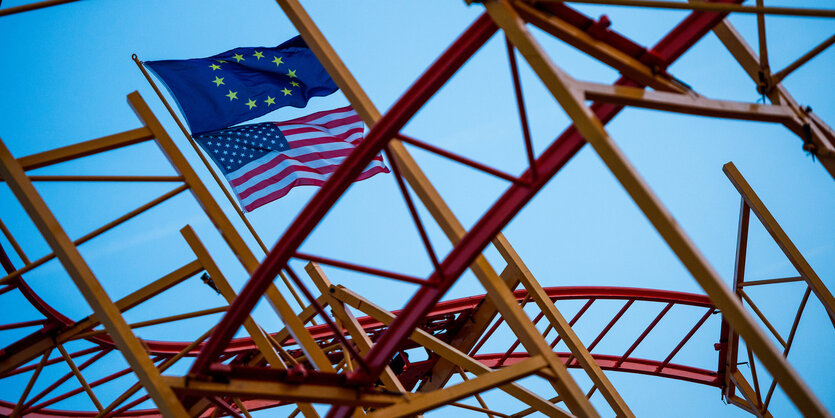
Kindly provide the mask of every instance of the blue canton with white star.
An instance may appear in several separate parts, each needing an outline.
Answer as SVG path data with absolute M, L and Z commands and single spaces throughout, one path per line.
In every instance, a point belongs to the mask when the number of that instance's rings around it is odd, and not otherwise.
M 288 142 L 278 127 L 273 122 L 262 123 L 238 126 L 217 131 L 202 135 L 197 135 L 193 137 L 212 158 L 225 174 L 232 172 L 253 161 L 273 151 L 285 151 L 290 149 Z

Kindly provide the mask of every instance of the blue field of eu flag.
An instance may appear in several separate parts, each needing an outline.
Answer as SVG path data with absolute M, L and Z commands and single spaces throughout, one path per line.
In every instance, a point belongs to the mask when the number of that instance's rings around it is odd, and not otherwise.
M 194 135 L 222 129 L 238 123 L 256 118 L 284 106 L 303 108 L 311 97 L 330 95 L 338 88 L 300 36 L 296 36 L 276 47 L 250 48 L 238 48 L 207 58 L 179 60 L 146 61 L 145 65 L 152 69 L 164 82 L 178 103 Z

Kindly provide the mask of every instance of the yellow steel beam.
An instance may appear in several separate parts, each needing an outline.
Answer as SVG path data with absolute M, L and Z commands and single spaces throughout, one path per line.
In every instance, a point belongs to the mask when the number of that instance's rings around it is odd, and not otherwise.
M 803 129 L 792 129 L 803 141 L 810 140 L 821 163 L 831 176 L 835 179 L 835 132 L 807 109 L 802 108 L 794 99 L 783 85 L 778 82 L 766 88 L 765 93 L 774 104 L 784 104 L 793 110 L 798 119 L 808 124 L 811 137 L 805 139 L 806 133 Z M 728 50 L 734 57 L 743 69 L 755 83 L 759 83 L 760 64 L 757 55 L 744 39 L 729 22 L 726 18 L 716 26 L 713 31 Z
M 453 346 L 442 341 L 436 337 L 421 329 L 417 329 L 408 337 L 416 343 L 428 349 L 458 367 L 477 375 L 481 375 L 493 372 L 493 370 L 459 350 Z M 389 325 L 394 319 L 394 314 L 385 310 L 357 294 L 341 286 L 331 286 L 330 293 L 335 298 L 377 320 L 384 324 Z M 510 383 L 499 387 L 503 391 L 536 409 L 546 415 L 553 417 L 564 417 L 569 415 L 546 400 L 515 383 Z
M 594 386 L 601 390 L 601 395 L 605 398 L 618 417 L 634 417 L 634 414 L 603 372 L 599 365 L 555 305 L 520 259 L 516 264 L 526 269 L 518 272 L 522 284 L 528 292 L 529 296 L 548 320 L 550 324 L 556 331 L 580 365 L 587 373 Z
M 502 281 L 483 256 L 479 256 L 471 267 L 477 277 L 487 289 L 491 303 L 496 303 L 496 298 L 500 298 L 500 309 L 503 315 L 510 317 L 508 324 L 518 333 L 529 352 L 545 356 L 554 372 L 560 378 L 554 383 L 564 391 L 570 391 L 566 396 L 568 405 L 590 416 L 594 415 L 593 408 L 569 374 L 564 370 L 564 366 L 554 355 L 525 314 L 519 308 L 507 284 Z M 279 4 L 290 19 L 357 112 L 369 126 L 373 125 L 380 116 L 379 112 L 297 0 L 278 0 Z M 452 242 L 456 243 L 466 232 L 461 224 L 399 141 L 393 140 L 388 143 L 394 157 L 403 169 L 404 176 L 429 211 Z M 498 236 L 495 244 L 504 246 L 503 252 L 516 253 L 502 236 Z M 446 381 L 453 371 L 447 365 L 443 365 L 447 367 L 441 380 Z M 489 324 L 489 320 L 479 324 L 481 333 Z M 470 341 L 473 345 L 475 341 L 471 336 Z
M 190 227 L 186 226 L 181 232 L 201 263 L 214 281 L 223 296 L 231 304 L 236 295 L 234 291 L 224 277 L 205 247 Z M 256 324 L 252 318 L 248 317 L 244 322 L 244 326 L 258 347 L 261 355 L 272 368 L 286 369 L 286 365 L 275 352 L 267 334 Z M 299 408 L 304 412 L 305 416 L 313 417 L 318 415 L 310 404 L 299 404 Z M 328 360 L 316 347 L 316 351 L 321 354 L 311 362 L 319 368 L 322 358 Z M 205 406 L 204 402 L 194 406 L 201 411 Z M 329 360 L 323 370 L 331 371 Z M 294 319 L 299 322 L 298 318 L 290 311 L 292 317 L 287 319 Z
M 587 32 L 572 25 L 556 16 L 551 15 L 529 3 L 522 1 L 514 1 L 513 5 L 524 19 L 548 33 L 620 72 L 631 79 L 658 90 L 673 92 L 685 93 L 686 89 L 669 78 L 661 75 L 639 60 L 595 38 Z
M 98 411 L 102 411 L 103 407 L 86 380 L 83 376 L 75 363 L 65 349 L 62 344 L 57 344 L 57 348 L 64 360 L 69 366 L 71 368 L 72 372 Z
M 757 121 L 773 122 L 797 126 L 801 125 L 791 109 L 785 106 L 767 105 L 732 101 L 716 100 L 690 95 L 653 91 L 632 87 L 583 82 L 576 82 L 576 87 L 584 91 L 586 100 L 597 101 L 644 108 L 694 115 Z
M 301 321 L 305 324 L 311 321 L 313 317 L 317 314 L 315 308 L 311 305 L 307 305 L 298 316 Z M 273 338 L 280 343 L 291 337 L 289 329 L 285 326 L 284 328 L 273 334 Z M 323 308 L 328 306 L 328 300 L 323 296 L 319 296 L 316 300 Z
M 78 246 L 92 239 L 117 226 L 140 214 L 178 194 L 186 189 L 187 185 L 182 185 L 174 189 L 111 221 L 91 232 L 73 241 L 74 245 Z M 0 279 L 0 284 L 8 283 L 17 277 L 42 265 L 56 257 L 54 253 L 50 253 L 33 262 L 32 262 Z
M 199 261 L 226 301 L 231 304 L 237 296 L 235 292 L 232 288 L 206 248 L 189 225 L 179 230 Z M 266 335 L 249 315 L 243 325 L 267 362 L 272 368 L 285 369 L 285 365 L 273 348 Z
M 807 282 L 815 294 L 822 303 L 834 325 L 835 325 L 835 298 L 808 262 L 803 256 L 750 185 L 744 178 L 733 163 L 729 162 L 723 166 L 723 171 L 748 205 L 795 268 Z
M 297 303 L 302 308 L 306 305 L 298 294 L 294 287 L 287 278 L 283 271 L 279 271 L 279 276 L 282 280 L 286 287 L 290 292 L 294 299 Z M 316 321 L 312 317 L 310 321 L 312 325 L 317 325 Z
M 810 415 L 827 415 L 826 410 L 793 369 L 769 340 L 731 291 L 702 255 L 603 128 L 602 124 L 571 87 L 570 78 L 554 65 L 528 31 L 523 22 L 507 0 L 487 0 L 484 4 L 490 14 L 525 58 L 538 76 L 574 123 L 579 132 L 587 140 L 662 237 L 719 309 L 723 312 L 730 325 L 745 339 L 801 412 Z
M 548 367 L 548 362 L 542 356 L 536 356 L 512 365 L 441 390 L 412 396 L 398 403 L 375 411 L 369 414 L 369 417 L 399 417 L 412 416 L 444 405 L 488 390 L 501 385 L 530 375 L 543 368 Z
M 762 411 L 761 406 L 753 388 L 750 385 L 745 377 L 737 370 L 730 374 L 730 378 L 743 396 L 749 407 L 749 412 L 761 418 L 770 418 L 773 416 L 767 411 Z
M 97 326 L 100 322 L 94 314 L 77 322 L 54 336 L 54 342 L 52 337 L 45 337 L 31 343 L 29 347 L 0 361 L 0 374 L 7 372 L 30 361 L 51 347 L 55 347 L 55 343 L 62 343 L 73 339 L 79 334 Z M 196 274 L 202 270 L 200 264 L 195 260 L 130 294 L 115 302 L 116 307 L 123 312 L 137 305 L 171 287 Z
M 19 161 L 24 170 L 31 170 L 111 150 L 135 144 L 153 139 L 153 135 L 149 129 L 143 127 L 63 147 L 20 158 Z
M 30 175 L 30 180 L 34 182 L 40 181 L 47 182 L 179 182 L 183 180 L 180 176 L 148 176 L 126 175 Z
M 190 190 L 213 224 L 238 258 L 246 270 L 251 274 L 259 264 L 251 249 L 246 244 L 199 177 L 176 145 L 138 92 L 134 92 L 128 95 L 128 102 L 138 117 L 152 134 L 159 146 L 179 175 L 183 177 Z M 210 406 L 210 402 L 199 402 L 189 412 L 194 415 L 201 413 Z M 307 417 L 319 416 L 310 405 L 303 404 L 298 406 Z
M 469 320 L 464 323 L 459 331 L 450 338 L 450 345 L 464 352 L 469 352 L 474 346 L 498 313 L 496 306 L 488 293 L 483 303 L 474 310 Z M 454 363 L 441 357 L 432 369 L 430 377 L 421 384 L 419 391 L 427 391 L 436 390 L 444 386 L 457 367 Z M 517 270 L 508 265 L 501 274 L 500 277 L 509 289 L 515 289 L 519 284 L 519 275 L 512 273 Z M 506 248 L 515 256 L 515 252 L 503 236 L 499 235 L 493 242 L 507 260 Z
M 134 329 L 178 321 L 203 316 L 224 312 L 228 309 L 228 306 L 221 306 L 219 307 L 211 308 L 158 318 L 129 324 L 130 329 Z M 93 336 L 107 334 L 107 330 L 97 330 L 76 335 L 73 339 L 75 340 L 88 338 Z
M 303 322 L 273 284 L 271 284 L 266 293 L 269 302 L 279 316 L 284 322 L 289 332 L 305 354 L 307 358 L 318 370 L 325 371 L 333 371 L 332 365 L 329 359 L 315 341 Z
M 337 300 L 331 296 L 329 291 L 331 284 L 329 280 L 318 264 L 311 262 L 304 267 L 306 271 L 316 285 L 323 297 L 329 299 L 328 304 L 332 310 L 334 316 L 348 332 L 351 337 L 351 341 L 356 345 L 362 355 L 365 355 L 371 348 L 372 342 L 352 313 L 345 308 L 342 302 Z M 387 389 L 391 391 L 404 393 L 408 392 L 397 377 L 392 371 L 390 367 L 386 366 L 380 378 Z M 346 357 L 346 363 L 351 361 L 347 351 L 343 351 Z
M 12 155 L 0 140 L 0 173 L 42 234 L 98 318 L 109 332 L 119 350 L 126 359 L 163 415 L 174 417 L 186 417 L 186 412 L 170 388 L 162 382 L 158 371 L 147 355 L 142 345 L 132 332 L 117 307 L 110 299 L 77 249 L 27 177 L 22 166 Z
M 137 116 L 151 133 L 159 146 L 179 175 L 183 177 L 190 190 L 209 218 L 244 266 L 250 273 L 259 263 L 251 250 L 243 240 L 199 177 L 176 145 L 138 92 L 133 92 L 128 95 L 128 101 Z
M 25 265 L 30 264 L 30 261 L 23 250 L 15 239 L 11 232 L 0 219 L 0 230 L 10 243 L 21 260 Z
M 239 204 L 232 196 L 227 188 L 226 184 L 220 178 L 194 140 L 161 92 L 160 90 L 136 55 L 135 54 L 131 57 L 145 78 L 164 105 L 167 110 L 178 126 L 195 152 L 218 186 L 223 192 L 229 202 L 261 248 L 265 254 L 269 252 L 267 248 L 254 228 L 239 206 Z
M 160 364 L 158 368 L 161 373 L 174 365 L 177 361 L 190 352 L 202 342 L 209 337 L 214 328 L 212 327 L 202 335 L 182 349 L 175 355 L 167 359 Z M 137 383 L 121 394 L 109 405 L 102 410 L 96 417 L 97 418 L 104 416 L 116 408 L 141 389 L 141 383 Z
M 589 417 L 599 416 L 594 408 L 585 396 L 576 381 L 570 375 L 562 362 L 553 351 L 527 315 L 519 305 L 514 295 L 498 275 L 486 273 L 483 278 L 479 278 L 481 283 L 490 295 L 502 317 L 531 356 L 541 356 L 547 363 L 550 370 L 554 375 L 555 379 L 549 379 L 549 382 L 563 399 L 573 414 Z
M 312 384 L 308 383 L 303 385 L 273 381 L 253 381 L 241 379 L 230 379 L 228 383 L 202 381 L 183 377 L 172 377 L 166 376 L 162 379 L 179 393 L 220 396 L 226 396 L 278 400 L 305 403 L 321 403 L 373 407 L 377 408 L 386 406 L 402 400 L 402 395 L 360 390 L 352 387 L 338 387 L 330 385 Z
M 739 283 L 739 287 L 743 287 L 750 286 L 770 284 L 783 283 L 802 281 L 806 281 L 803 277 L 799 276 L 797 277 L 793 277 L 772 279 L 768 279 L 752 281 L 747 281 L 740 284 Z
M 481 407 L 479 412 L 483 412 L 487 414 L 488 418 L 495 418 L 494 411 L 490 410 L 480 394 L 475 394 L 474 396 L 477 401 Z M 470 380 L 465 371 L 459 368 L 458 373 L 462 380 L 466 382 Z M 449 404 L 455 406 L 462 407 L 463 404 L 451 403 Z M 463 407 L 470 407 L 468 404 Z
M 156 141 L 179 175 L 183 177 L 185 182 L 211 221 L 242 264 L 247 272 L 252 274 L 259 264 L 251 249 L 244 241 L 184 156 L 147 105 L 137 91 L 128 95 L 128 101 L 136 114 L 143 123 L 151 132 Z M 279 316 L 288 324 L 289 329 L 294 332 L 294 337 L 299 337 L 300 344 L 307 350 L 314 354 L 311 358 L 326 370 L 330 367 L 330 363 L 321 361 L 321 356 L 314 352 L 319 349 L 310 345 L 312 338 L 305 338 L 305 334 L 309 337 L 309 332 L 302 326 L 298 326 L 298 318 L 272 283 L 267 291 L 266 295 L 273 308 L 280 312 Z M 306 417 L 314 417 L 318 415 L 310 405 L 300 403 L 299 407 Z M 190 412 L 195 413 L 201 412 L 210 405 L 206 402 L 202 402 L 194 406 Z
M 813 58 L 835 43 L 835 34 L 834 34 L 787 66 L 782 70 L 772 75 L 772 83 L 779 83 L 786 77 Z
M 682 10 L 705 11 L 733 13 L 745 13 L 775 15 L 795 16 L 818 17 L 831 18 L 835 17 L 835 10 L 827 9 L 800 8 L 782 7 L 746 6 L 729 3 L 723 3 L 696 1 L 690 1 L 690 3 L 683 3 L 671 1 L 653 0 L 545 0 L 547 1 L 622 6 L 653 8 L 660 8 Z
M 235 397 L 233 400 L 235 404 L 242 413 L 244 414 L 245 418 L 251 418 L 251 416 L 249 412 L 242 402 L 241 402 L 240 398 Z
M 10 416 L 12 418 L 16 418 L 20 417 L 20 409 L 25 403 L 32 388 L 39 377 L 41 372 L 47 361 L 53 349 L 49 348 L 44 353 L 33 374 L 30 378 L 16 405 L 14 407 Z

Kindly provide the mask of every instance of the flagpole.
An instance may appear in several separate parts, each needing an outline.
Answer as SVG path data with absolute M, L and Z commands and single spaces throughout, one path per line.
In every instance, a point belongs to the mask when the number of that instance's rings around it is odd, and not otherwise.
M 219 177 L 195 142 L 190 134 L 176 114 L 138 58 L 136 54 L 132 54 L 132 59 L 162 102 L 183 133 L 201 160 L 223 192 L 255 239 L 266 255 L 269 251 L 237 203 Z

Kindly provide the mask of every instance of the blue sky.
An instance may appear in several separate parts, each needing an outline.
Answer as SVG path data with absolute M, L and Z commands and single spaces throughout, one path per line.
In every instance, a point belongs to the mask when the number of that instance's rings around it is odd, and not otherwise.
M 276 4 L 263 0 L 241 4 L 229 1 L 89 1 L 0 18 L 0 87 L 0 137 L 17 157 L 141 126 L 124 98 L 138 89 L 221 203 L 224 198 L 130 58 L 132 52 L 145 60 L 205 57 L 239 46 L 277 45 L 297 33 Z M 628 108 L 606 129 L 725 281 L 732 279 L 739 197 L 720 169 L 733 160 L 827 286 L 835 286 L 835 185 L 828 173 L 801 150 L 801 141 L 782 126 L 704 118 Z M 503 231 L 544 286 L 590 285 L 623 286 L 702 292 L 590 147 L 585 147 Z M 308 11 L 379 109 L 386 110 L 422 71 L 483 9 L 458 2 L 305 2 Z M 502 37 L 496 35 L 403 129 L 407 134 L 509 172 L 521 173 L 526 163 Z M 185 224 L 193 225 L 237 290 L 246 282 L 245 273 L 189 195 L 184 194 L 81 248 L 83 253 L 114 300 L 188 261 L 192 255 L 177 231 Z M 354 185 L 302 247 L 307 252 L 421 276 L 429 275 L 430 266 L 392 176 L 379 176 Z M 39 183 L 38 188 L 72 238 L 81 235 L 174 187 L 170 185 L 80 184 Z M 610 377 L 635 412 L 642 416 L 738 416 L 743 412 L 721 403 L 718 389 L 642 376 L 611 373 Z M 669 70 L 705 97 L 753 102 L 759 98 L 751 81 L 710 33 Z M 471 226 L 506 187 L 506 183 L 418 150 L 409 149 L 464 225 Z M 825 371 L 835 368 L 835 359 L 819 347 L 831 347 L 835 339 L 821 305 L 813 299 L 808 306 L 790 360 L 830 410 L 835 409 L 835 386 Z M 40 170 L 36 174 L 171 174 L 171 168 L 152 144 L 146 144 Z M 767 20 L 771 67 L 778 70 L 833 33 L 831 20 L 773 17 Z M 785 84 L 801 104 L 810 105 L 825 122 L 835 120 L 831 70 L 835 64 L 835 53 L 830 49 L 786 79 Z M 577 6 L 590 17 L 607 14 L 616 30 L 641 44 L 651 45 L 685 16 L 684 12 Z M 567 118 L 524 62 L 521 71 L 536 152 L 541 152 L 568 124 Z M 128 322 L 222 305 L 222 301 L 196 281 L 183 284 L 127 315 Z M 52 262 L 25 277 L 50 304 L 74 319 L 89 314 L 89 309 L 57 263 Z M 248 215 L 267 244 L 273 243 L 316 190 L 306 186 Z M 753 220 L 747 270 L 749 279 L 784 277 L 796 274 L 762 227 Z M 609 83 L 618 78 L 615 71 L 534 30 L 556 64 L 578 79 Z M 415 287 L 328 269 L 328 276 L 392 310 L 401 307 Z M 7 188 L 0 188 L 0 215 L 34 260 L 50 251 Z M 751 293 L 780 330 L 787 331 L 803 289 L 793 284 Z M 218 319 L 217 315 L 178 326 L 149 327 L 136 333 L 144 339 L 185 340 L 199 336 Z M 714 365 L 719 322 L 713 317 L 695 338 L 693 351 L 681 355 L 708 368 Z M 258 120 L 283 120 L 348 103 L 340 93 L 312 100 L 307 109 L 282 109 Z M 21 321 L 38 317 L 14 292 L 0 297 L 0 312 Z M 446 299 L 485 293 L 470 272 L 463 275 Z M 756 23 L 753 16 L 733 16 L 731 21 L 756 48 Z M 607 314 L 608 306 L 590 314 L 588 328 L 577 328 L 582 337 L 593 339 Z M 0 400 L 16 399 L 26 380 L 0 379 Z M 451 246 L 421 208 L 436 250 L 444 255 Z M 115 370 L 123 361 L 114 353 L 90 369 L 91 376 Z M 773 406 L 776 417 L 797 414 L 779 390 Z M 259 305 L 255 316 L 269 329 L 280 327 L 266 306 Z M 493 393 L 495 408 L 514 413 L 517 404 Z M 2 347 L 26 334 L 30 330 L 0 332 Z M 57 404 L 68 409 L 92 407 L 82 396 Z M 616 354 L 627 337 L 616 332 L 609 343 Z M 489 248 L 486 254 L 498 271 L 504 268 L 496 252 Z M 687 323 L 683 315 L 669 322 L 670 333 Z M 122 388 L 114 383 L 103 398 L 112 401 Z M 600 395 L 592 398 L 601 411 L 609 411 Z M 569 317 L 580 307 L 568 304 L 561 307 Z M 828 1 L 810 1 L 802 6 L 825 7 Z M 786 0 L 767 5 L 798 5 Z M 23 3 L 6 0 L 4 8 Z

